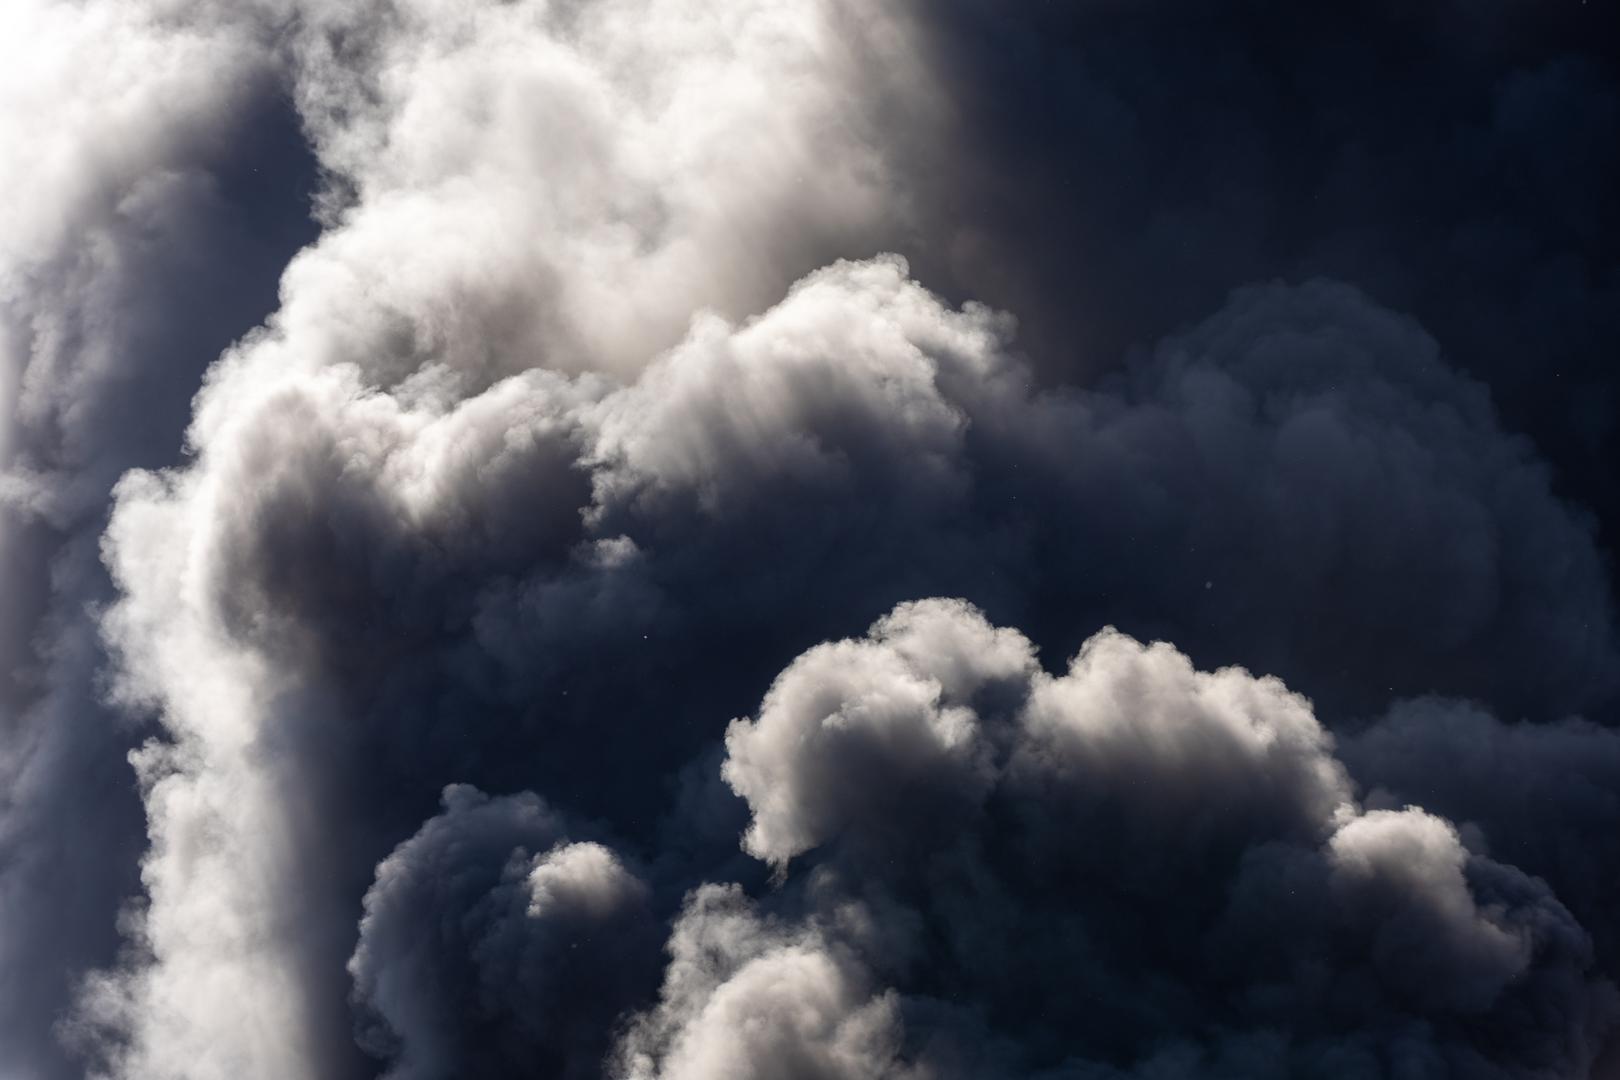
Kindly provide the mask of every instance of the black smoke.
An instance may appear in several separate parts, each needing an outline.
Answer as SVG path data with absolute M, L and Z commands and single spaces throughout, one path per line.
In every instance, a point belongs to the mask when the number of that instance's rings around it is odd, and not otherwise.
M 7 468 L 7 656 L 36 657 L 6 687 L 2 1066 L 24 1077 L 901 1077 L 1606 1076 L 1620 1019 L 1614 713 L 1620 690 L 1611 559 L 1615 141 L 1620 89 L 1603 11 L 1182 4 L 845 5 L 606 0 L 575 4 L 146 4 L 123 25 L 108 6 L 29 2 L 46 55 L 97 59 L 131 86 L 135 152 L 98 156 L 102 128 L 64 107 L 68 173 L 102 185 L 65 208 L 49 244 L 9 224 Z
M 1064 3 L 948 0 L 918 22 L 943 79 L 958 88 L 955 138 L 931 165 L 942 228 L 919 237 L 918 263 L 987 302 L 1016 311 L 1052 378 L 1089 378 L 1171 327 L 1204 317 L 1237 282 L 1327 276 L 1355 282 L 1381 303 L 1417 317 L 1461 368 L 1488 382 L 1512 429 L 1529 432 L 1577 497 L 1599 515 L 1612 545 L 1618 512 L 1605 472 L 1615 455 L 1613 359 L 1620 283 L 1620 221 L 1609 193 L 1620 178 L 1620 30 L 1612 6 L 1575 3 L 1286 5 L 1266 0 Z

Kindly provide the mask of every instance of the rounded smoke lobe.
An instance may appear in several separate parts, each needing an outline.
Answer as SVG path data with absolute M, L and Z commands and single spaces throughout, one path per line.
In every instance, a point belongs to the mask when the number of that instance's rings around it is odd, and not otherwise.
M 1590 938 L 1544 883 L 1466 849 L 1452 823 L 1418 808 L 1364 809 L 1307 701 L 1274 680 L 1231 668 L 1205 674 L 1167 644 L 1144 645 L 1109 628 L 1088 641 L 1061 676 L 1043 671 L 1029 642 L 958 600 L 901 604 L 860 640 L 816 646 L 775 681 L 756 718 L 729 727 L 724 775 L 751 810 L 744 845 L 785 872 L 779 889 L 756 902 L 712 885 L 690 894 L 679 918 L 659 1006 L 638 1020 L 620 1053 L 628 1075 L 644 1076 L 770 1075 L 780 1060 L 802 1061 L 811 1076 L 1007 1076 L 1574 1075 L 1587 1068 L 1620 1000 L 1594 969 Z
M 15 0 L 0 18 L 0 469 L 0 1075 L 9 1080 L 433 1080 L 541 1076 L 572 1080 L 1607 1079 L 1620 1063 L 1620 659 L 1611 564 L 1615 218 L 1602 199 L 1620 167 L 1602 132 L 1620 92 L 1601 12 L 1276 5 L 654 0 Z

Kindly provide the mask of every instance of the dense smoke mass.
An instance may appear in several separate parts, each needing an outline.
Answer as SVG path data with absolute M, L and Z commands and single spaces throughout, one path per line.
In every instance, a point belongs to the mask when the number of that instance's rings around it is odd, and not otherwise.
M 1620 649 L 1613 561 L 1620 511 L 1610 469 L 1620 449 L 1620 26 L 1604 4 L 991 3 L 986 0 L 9 0 L 0 31 L 0 1080 L 324 1080 L 555 1077 L 561 1080 L 1609 1080 L 1620 1076 Z

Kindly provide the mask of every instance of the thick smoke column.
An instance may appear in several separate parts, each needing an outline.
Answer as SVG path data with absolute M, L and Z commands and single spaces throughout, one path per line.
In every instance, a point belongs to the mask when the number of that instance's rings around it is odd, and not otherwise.
M 0 1077 L 748 1077 L 1604 1077 L 1620 1023 L 1615 703 L 1620 689 L 1611 571 L 1612 506 L 1580 457 L 1609 438 L 1600 423 L 1566 439 L 1556 393 L 1522 400 L 1519 346 L 1539 333 L 1593 391 L 1613 249 L 1570 235 L 1550 196 L 1614 172 L 1571 120 L 1529 193 L 1495 179 L 1408 231 L 1412 163 L 1517 161 L 1543 101 L 1616 98 L 1615 70 L 1557 15 L 1526 28 L 1479 14 L 1453 50 L 1420 18 L 1398 40 L 1385 11 L 1271 19 L 1265 5 L 1034 8 L 780 0 L 29 2 L 0 17 L 28 47 L 4 77 L 7 213 L 0 221 L 5 613 L 0 888 Z M 1457 119 L 1458 135 L 1437 152 L 1391 121 L 1389 102 L 1306 77 L 1387 45 L 1393 72 L 1427 49 L 1448 90 L 1416 94 L 1414 113 Z M 1481 253 L 1541 284 L 1522 303 L 1455 272 Z M 1310 110 L 1279 108 L 1276 77 Z M 1047 95 L 1057 130 L 1024 105 Z
M 0 14 L 0 328 L 0 744 L 0 1075 L 25 1078 L 75 1075 L 52 1037 L 85 970 L 116 958 L 118 907 L 138 889 L 137 863 L 144 838 L 141 808 L 125 755 L 145 737 L 143 717 L 118 715 L 101 701 L 103 653 L 92 610 L 114 599 L 98 555 L 109 490 L 125 468 L 173 462 L 193 392 L 218 351 L 273 307 L 276 279 L 290 253 L 313 236 L 302 206 L 310 172 L 291 111 L 279 99 L 266 56 L 223 26 L 167 24 L 135 4 L 42 4 L 19 0 Z

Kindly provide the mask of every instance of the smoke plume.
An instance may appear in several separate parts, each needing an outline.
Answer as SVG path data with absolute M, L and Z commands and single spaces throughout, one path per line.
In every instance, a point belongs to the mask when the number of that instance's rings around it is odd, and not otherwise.
M 1620 72 L 1602 11 L 1202 4 L 635 0 L 17 0 L 0 15 L 0 871 L 0 1078 L 137 1080 L 460 1077 L 1135 1080 L 1316 1077 L 1606 1078 L 1619 1066 L 1620 660 L 1612 569 L 1616 251 Z

